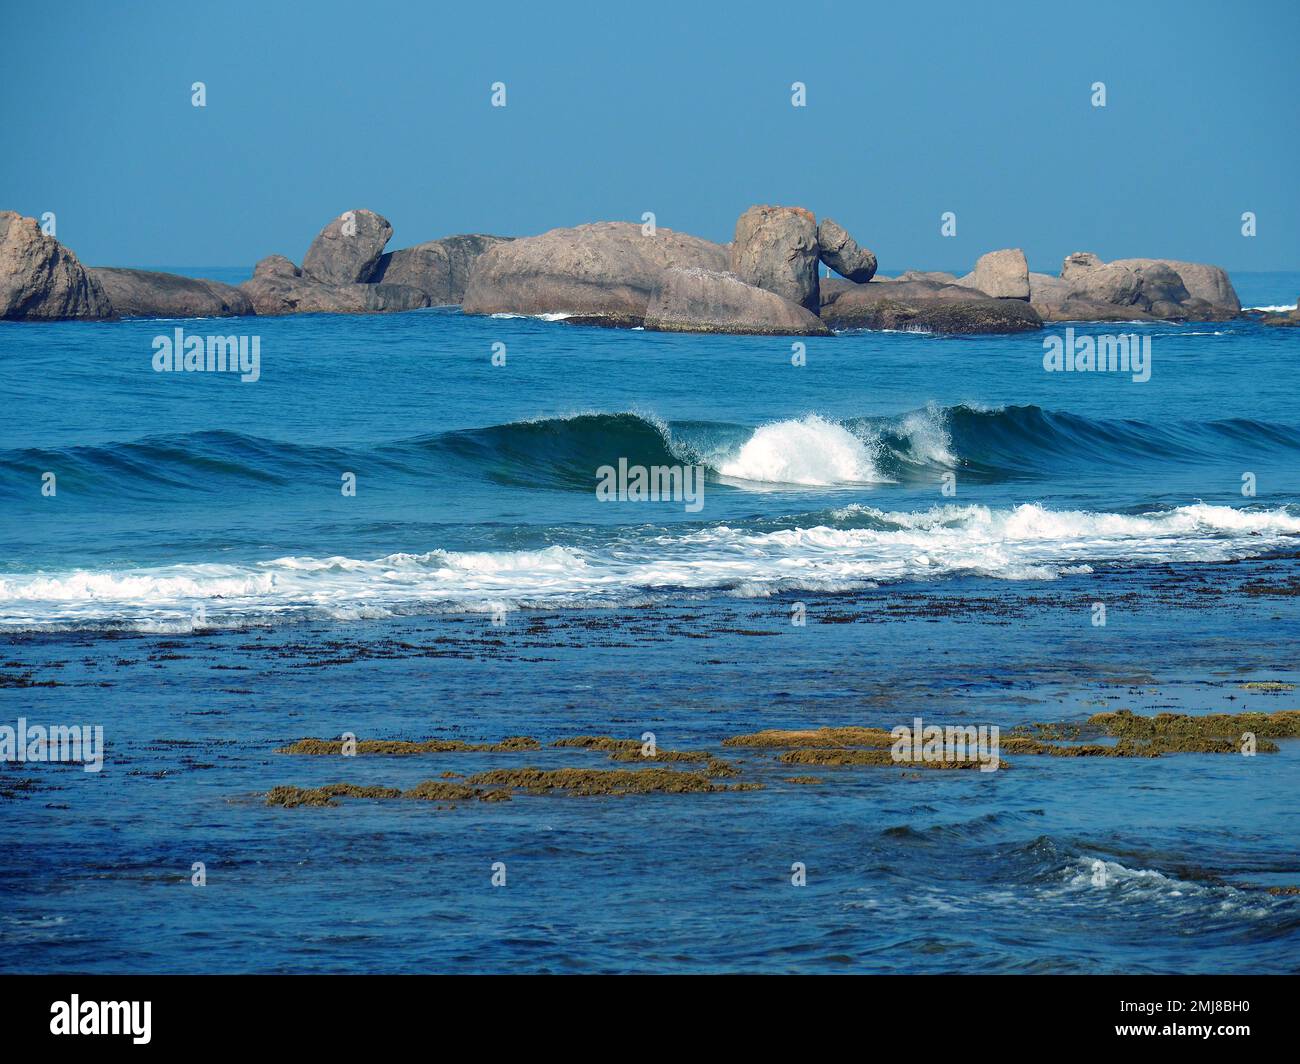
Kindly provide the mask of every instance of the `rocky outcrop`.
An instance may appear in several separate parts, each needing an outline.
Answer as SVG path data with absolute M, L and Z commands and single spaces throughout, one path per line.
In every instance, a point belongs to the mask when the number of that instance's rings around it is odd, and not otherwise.
M 382 255 L 373 273 L 372 281 L 402 284 L 420 289 L 427 294 L 432 305 L 454 305 L 462 303 L 471 272 L 481 255 L 491 248 L 510 239 L 483 234 L 465 234 L 431 241 Z
M 817 238 L 821 260 L 831 269 L 850 281 L 857 283 L 869 283 L 877 270 L 877 259 L 873 253 L 859 246 L 842 226 L 831 219 L 825 217 L 817 227 Z
M 1031 305 L 1044 321 L 1112 321 L 1157 320 L 1139 308 L 1130 304 L 1116 304 L 1082 295 L 1076 287 L 1076 281 L 1033 272 L 1029 276 Z
M 257 315 L 275 316 L 299 313 L 374 313 L 419 309 L 430 305 L 429 296 L 419 289 L 405 285 L 381 283 L 333 284 L 323 283 L 306 276 L 290 260 L 280 255 L 271 255 L 258 262 L 252 279 L 240 285 Z
M 666 331 L 775 335 L 828 335 L 831 331 L 816 315 L 776 294 L 745 283 L 733 274 L 700 269 L 675 267 L 667 270 L 650 298 L 644 324 L 646 329 Z
M 1274 327 L 1293 327 L 1300 326 L 1300 304 L 1297 307 L 1288 311 L 1272 312 L 1251 311 L 1247 312 L 1251 317 L 1255 317 L 1263 325 Z
M 731 252 L 731 272 L 746 283 L 776 294 L 815 313 L 820 305 L 818 271 L 820 256 L 817 226 L 813 214 L 803 208 L 755 206 L 745 211 L 737 221 Z
M 168 317 L 187 318 L 239 316 L 254 314 L 252 303 L 246 294 L 237 287 L 214 281 L 159 272 L 119 268 L 92 268 L 87 271 L 101 286 L 118 316 L 130 318 L 147 317 Z
M 81 264 L 74 253 L 43 232 L 35 219 L 9 211 L 0 211 L 0 319 L 20 320 L 105 319 L 114 317 L 113 306 L 99 283 Z
M 392 226 L 385 218 L 366 208 L 345 212 L 326 226 L 313 241 L 303 260 L 302 275 L 318 281 L 331 284 L 365 283 L 370 281 L 385 247 L 393 232 Z
M 972 273 L 965 276 L 958 283 L 978 290 L 993 298 L 1029 300 L 1030 296 L 1027 261 L 1022 249 L 1016 248 L 989 252 L 979 258 Z
M 1199 299 L 1211 305 L 1216 311 L 1231 316 L 1241 311 L 1241 304 L 1227 273 L 1222 268 L 1212 265 L 1175 260 L 1133 259 L 1114 260 L 1110 265 L 1139 270 L 1157 263 L 1169 268 L 1177 274 L 1192 299 Z
M 1042 319 L 1027 301 L 1007 298 L 995 298 L 964 285 L 949 285 L 921 280 L 909 280 L 854 285 L 846 283 L 826 286 L 821 314 L 822 320 L 835 329 L 865 328 L 960 334 L 1023 332 L 1041 328 Z
M 1105 263 L 1091 252 L 1075 252 L 1063 261 L 1060 280 L 1068 286 L 1063 296 L 1053 290 L 1058 297 L 1053 307 L 1053 314 L 1065 313 L 1059 305 L 1067 301 L 1077 304 L 1069 314 L 1087 313 L 1090 305 L 1097 304 L 1102 308 L 1092 320 L 1113 320 L 1116 313 L 1135 319 L 1210 321 L 1231 318 L 1240 313 L 1240 302 L 1225 271 L 1215 266 L 1171 260 L 1149 259 L 1126 259 Z
M 675 267 L 694 267 L 721 272 L 727 270 L 728 249 L 711 242 L 660 227 L 650 236 L 634 223 L 603 222 L 549 231 L 538 236 L 498 243 L 479 256 L 468 282 L 462 303 L 465 313 L 573 314 L 588 322 L 598 320 L 613 324 L 639 324 L 644 320 L 651 295 L 660 287 L 665 270 Z

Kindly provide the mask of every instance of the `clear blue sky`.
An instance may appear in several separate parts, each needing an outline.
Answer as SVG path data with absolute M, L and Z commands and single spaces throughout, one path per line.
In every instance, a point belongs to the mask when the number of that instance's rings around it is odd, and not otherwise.
M 4 123 L 0 208 L 57 213 L 59 237 L 91 265 L 247 265 L 274 251 L 299 261 L 313 234 L 344 209 L 367 206 L 387 215 L 397 230 L 391 248 L 468 230 L 518 236 L 599 219 L 637 220 L 650 209 L 660 225 L 729 240 L 737 214 L 752 203 L 798 204 L 837 219 L 880 257 L 881 271 L 966 266 L 988 249 L 1023 245 L 1034 268 L 1055 271 L 1066 252 L 1091 249 L 1106 258 L 1146 255 L 1211 261 L 1237 270 L 1300 269 L 1299 4 L 1294 0 L 897 3 L 514 3 L 275 2 L 38 3 L 2 0 L 5 47 L 0 83 Z M 940 214 L 957 212 L 958 237 L 940 238 Z M 807 83 L 808 107 L 790 106 L 791 82 Z M 507 108 L 489 106 L 492 82 L 507 83 Z M 1256 211 L 1259 236 L 1242 238 L 1240 215 Z M 191 82 L 207 83 L 207 108 L 191 107 Z M 1108 107 L 1090 106 L 1092 82 L 1106 82 Z

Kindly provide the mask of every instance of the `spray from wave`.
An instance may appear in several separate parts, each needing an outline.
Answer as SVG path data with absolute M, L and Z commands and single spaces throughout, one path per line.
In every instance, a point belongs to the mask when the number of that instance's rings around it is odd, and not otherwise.
M 759 427 L 733 456 L 722 461 L 717 472 L 730 479 L 774 485 L 827 486 L 887 482 L 877 469 L 871 445 L 845 428 L 814 414 L 799 420 L 787 420 Z

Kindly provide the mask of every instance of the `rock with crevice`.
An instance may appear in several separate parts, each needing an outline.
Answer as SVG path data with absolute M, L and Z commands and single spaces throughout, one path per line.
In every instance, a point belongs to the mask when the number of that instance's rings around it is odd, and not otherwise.
M 301 313 L 375 313 L 403 311 L 424 308 L 431 304 L 424 291 L 409 286 L 392 284 L 331 284 L 319 282 L 308 277 L 265 271 L 239 286 L 253 304 L 256 315 L 277 316 Z
M 816 221 L 812 212 L 799 207 L 755 206 L 743 212 L 737 221 L 731 251 L 730 271 L 743 282 L 776 294 L 815 313 L 820 305 L 818 267 L 821 255 Z
M 331 284 L 365 283 L 371 281 L 379 260 L 394 229 L 385 217 L 367 209 L 348 210 L 327 224 L 313 241 L 303 259 L 302 274 L 316 281 Z
M 493 247 L 510 239 L 486 234 L 463 234 L 426 242 L 382 255 L 373 273 L 372 281 L 407 285 L 425 291 L 433 305 L 461 305 L 472 272 L 480 256 Z
M 816 315 L 776 294 L 745 283 L 731 273 L 704 270 L 699 268 L 669 268 L 650 299 L 644 324 L 647 329 L 665 331 L 771 335 L 827 335 L 831 331 Z

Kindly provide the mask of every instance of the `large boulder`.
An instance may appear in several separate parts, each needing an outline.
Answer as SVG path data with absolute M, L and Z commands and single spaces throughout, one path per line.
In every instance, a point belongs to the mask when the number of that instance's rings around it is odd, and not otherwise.
M 1138 303 L 1141 289 L 1141 279 L 1134 271 L 1123 265 L 1100 263 L 1088 269 L 1074 269 L 1067 278 L 1063 273 L 1063 278 L 1069 287 L 1072 299 L 1110 304 L 1118 307 L 1130 307 Z
M 372 281 L 402 284 L 421 289 L 428 295 L 433 305 L 452 305 L 462 303 L 471 272 L 481 255 L 491 248 L 510 239 L 484 234 L 465 234 L 439 239 L 382 255 L 373 274 Z
M 817 237 L 821 260 L 831 269 L 850 281 L 857 283 L 868 283 L 876 273 L 877 259 L 872 252 L 859 246 L 842 226 L 827 217 L 817 226 Z
M 301 313 L 372 313 L 401 311 L 424 308 L 430 305 L 429 297 L 420 289 L 396 284 L 326 284 L 307 277 L 273 271 L 283 265 L 276 262 L 239 286 L 251 302 L 257 315 L 271 316 Z
M 362 283 L 370 281 L 385 247 L 393 232 L 392 225 L 384 218 L 371 210 L 359 209 L 346 212 L 329 223 L 314 239 L 303 260 L 302 271 L 305 276 L 321 282 L 335 284 Z
M 1127 309 L 1139 320 L 1148 317 L 1160 320 L 1222 320 L 1236 316 L 1240 311 L 1240 302 L 1225 271 L 1218 267 L 1181 261 L 1143 258 L 1124 259 L 1106 263 L 1090 252 L 1077 252 L 1065 257 L 1060 278 L 1069 284 L 1072 299 L 1079 303 L 1099 303 Z
M 776 335 L 828 335 L 831 331 L 815 314 L 773 293 L 747 284 L 733 274 L 690 267 L 675 267 L 665 271 L 649 302 L 644 324 L 646 329 L 666 331 Z
M 1163 319 L 1185 318 L 1189 316 L 1186 306 L 1192 298 L 1178 273 L 1164 262 L 1153 262 L 1136 266 L 1133 271 L 1138 280 L 1138 292 L 1135 302 L 1150 314 Z
M 978 259 L 973 271 L 958 282 L 983 292 L 990 297 L 1030 300 L 1030 292 L 1027 260 L 1021 248 L 999 250 L 987 253 Z
M 254 277 L 269 276 L 302 277 L 302 270 L 284 255 L 272 254 L 258 261 L 254 268 Z
M 254 314 L 253 306 L 246 293 L 234 286 L 214 281 L 159 272 L 119 268 L 92 268 L 87 271 L 99 283 L 109 299 L 116 314 L 122 317 L 164 317 L 188 318 L 238 316 Z
M 1077 273 L 1072 279 L 1031 272 L 1029 276 L 1030 304 L 1044 322 L 1071 321 L 1118 321 L 1145 320 L 1151 317 L 1132 305 L 1120 306 L 1076 294 Z
M 1137 270 L 1158 264 L 1167 267 L 1176 273 L 1192 299 L 1198 299 L 1210 304 L 1216 313 L 1221 313 L 1226 316 L 1234 316 L 1242 310 L 1239 298 L 1226 272 L 1222 268 L 1212 265 L 1175 260 L 1131 259 L 1120 259 L 1111 264 Z
M 651 295 L 659 288 L 664 271 L 673 267 L 695 267 L 716 271 L 727 270 L 728 249 L 705 240 L 660 227 L 651 236 L 635 223 L 599 222 L 495 244 L 479 257 L 470 276 L 461 305 L 465 313 L 570 314 L 609 324 L 642 324 Z
M 817 226 L 813 214 L 804 208 L 755 206 L 745 211 L 738 219 L 731 251 L 731 271 L 744 282 L 774 293 L 815 313 L 820 305 L 818 271 L 820 249 Z
M 918 280 L 878 282 L 862 285 L 836 285 L 827 292 L 821 311 L 822 320 L 835 329 L 860 328 L 959 334 L 1024 332 L 1041 328 L 1042 319 L 1027 301 L 992 297 L 971 287 Z
M 35 219 L 9 211 L 0 211 L 0 319 L 20 320 L 105 319 L 114 317 L 113 306 L 97 280 L 87 272 L 74 253 L 43 232 Z

